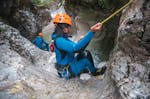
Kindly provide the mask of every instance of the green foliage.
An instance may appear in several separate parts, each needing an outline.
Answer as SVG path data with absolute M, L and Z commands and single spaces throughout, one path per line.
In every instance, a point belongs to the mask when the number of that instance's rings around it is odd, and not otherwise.
M 52 2 L 56 2 L 56 0 L 32 0 L 32 2 L 39 6 L 47 6 Z
M 7 30 L 5 29 L 0 27 L 0 32 L 5 32 Z

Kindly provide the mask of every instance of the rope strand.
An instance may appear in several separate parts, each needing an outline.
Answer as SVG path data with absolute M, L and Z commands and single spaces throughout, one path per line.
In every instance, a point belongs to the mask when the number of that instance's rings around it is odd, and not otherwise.
M 113 17 L 117 14 L 128 6 L 133 0 L 130 0 L 129 2 L 119 9 L 112 14 L 101 22 L 99 23 L 103 24 Z

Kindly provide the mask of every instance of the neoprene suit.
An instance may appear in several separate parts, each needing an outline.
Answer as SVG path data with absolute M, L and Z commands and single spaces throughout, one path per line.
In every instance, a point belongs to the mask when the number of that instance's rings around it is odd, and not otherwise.
M 45 50 L 49 51 L 49 47 L 47 42 L 45 42 L 43 38 L 39 36 L 35 36 L 37 37 L 33 40 L 33 44 L 34 44 L 38 47 L 43 50 Z
M 60 66 L 67 66 L 69 64 L 72 71 L 75 76 L 78 76 L 81 72 L 82 74 L 83 70 L 87 70 L 92 73 L 93 73 L 97 70 L 96 69 L 94 65 L 90 54 L 90 58 L 88 57 L 84 57 L 80 56 L 81 54 L 81 53 L 76 56 L 75 57 L 75 53 L 81 52 L 81 50 L 83 50 L 88 44 L 91 40 L 93 38 L 94 34 L 94 33 L 90 31 L 83 37 L 85 38 L 83 38 L 77 43 L 74 42 L 67 38 L 69 37 L 65 35 L 57 37 L 57 35 L 53 34 L 52 37 L 53 40 L 54 38 L 54 41 L 56 57 L 57 64 Z M 87 51 L 82 51 L 82 54 L 85 52 Z M 89 53 L 90 52 L 84 54 L 89 54 L 91 53 Z M 84 56 L 89 56 L 88 55 L 86 55 Z

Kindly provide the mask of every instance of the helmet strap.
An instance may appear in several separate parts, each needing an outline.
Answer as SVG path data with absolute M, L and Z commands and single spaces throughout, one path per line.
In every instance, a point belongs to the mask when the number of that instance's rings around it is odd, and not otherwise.
M 60 23 L 56 25 L 55 32 L 54 33 L 58 36 L 68 37 L 68 34 L 64 32 L 64 29 L 69 27 L 69 25 L 68 24 Z

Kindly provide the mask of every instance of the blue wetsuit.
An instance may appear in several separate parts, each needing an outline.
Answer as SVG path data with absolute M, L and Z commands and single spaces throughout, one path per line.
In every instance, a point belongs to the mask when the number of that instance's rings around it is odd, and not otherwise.
M 75 53 L 77 53 L 81 50 L 85 48 L 91 40 L 93 38 L 94 34 L 93 32 L 89 31 L 78 43 L 72 42 L 74 41 L 69 40 L 67 36 L 59 36 L 58 38 L 56 34 L 52 35 L 52 40 L 53 38 L 55 43 L 54 46 L 55 44 L 55 49 L 57 64 L 61 66 L 67 66 L 69 63 L 71 70 L 75 76 L 77 76 L 83 72 L 83 70 L 87 69 L 89 71 L 92 73 L 94 73 L 96 70 L 95 66 L 94 68 L 93 59 L 92 61 L 85 57 L 81 57 L 82 58 L 78 59 L 80 56 L 79 55 L 75 56 Z M 71 76 L 69 75 L 68 75 L 66 76 Z
M 34 44 L 38 47 L 43 50 L 45 50 L 49 51 L 49 44 L 46 42 L 45 42 L 43 38 L 39 36 L 35 36 L 37 37 L 33 40 L 33 44 Z

